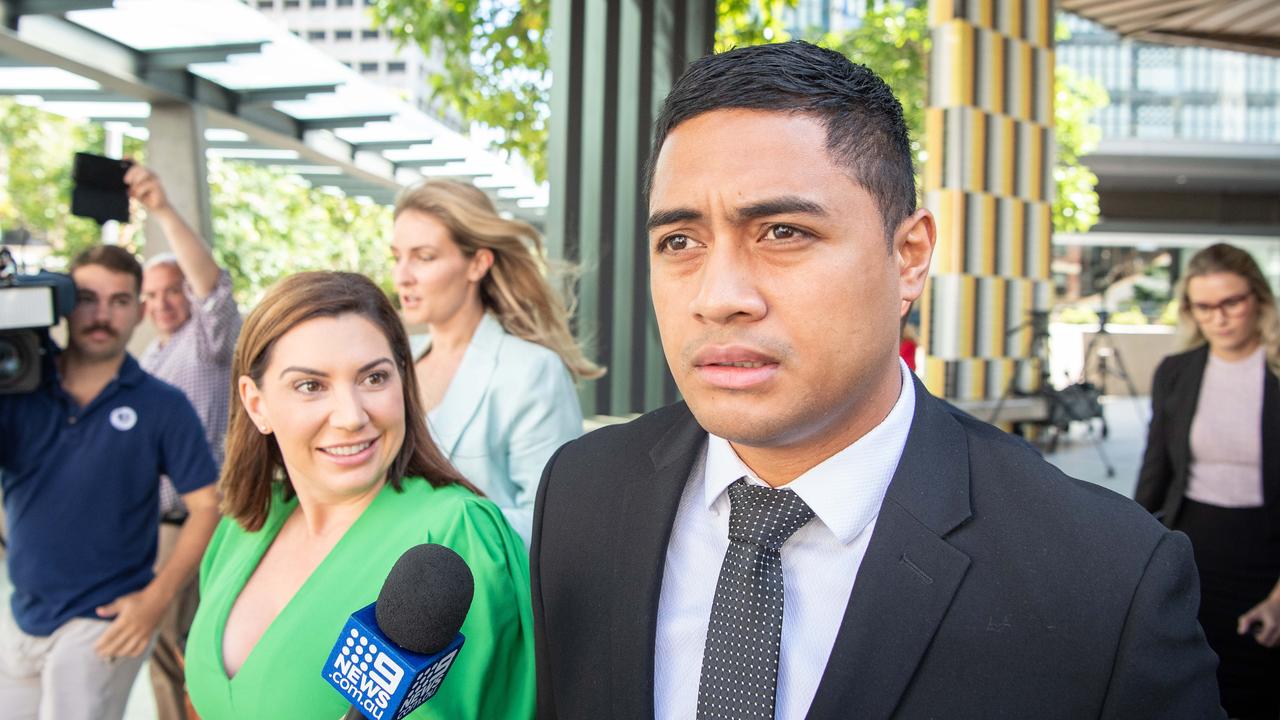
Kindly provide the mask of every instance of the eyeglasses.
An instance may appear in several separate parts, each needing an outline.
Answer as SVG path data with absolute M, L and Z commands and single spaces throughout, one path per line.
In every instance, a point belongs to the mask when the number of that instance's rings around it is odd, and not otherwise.
M 1205 303 L 1188 302 L 1192 315 L 1201 320 L 1209 319 L 1216 315 L 1219 310 L 1227 317 L 1238 317 L 1244 314 L 1248 308 L 1248 302 L 1253 296 L 1253 292 L 1246 292 L 1241 294 L 1229 297 L 1213 304 Z

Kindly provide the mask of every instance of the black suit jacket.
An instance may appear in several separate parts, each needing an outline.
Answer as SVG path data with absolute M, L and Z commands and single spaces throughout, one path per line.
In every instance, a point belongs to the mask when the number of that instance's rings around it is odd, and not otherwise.
M 1206 346 L 1166 357 L 1157 368 L 1152 383 L 1152 415 L 1147 444 L 1134 498 L 1171 528 L 1175 525 L 1187 487 L 1191 460 L 1190 434 L 1210 349 Z M 1262 437 L 1264 497 L 1273 532 L 1280 532 L 1280 383 L 1275 374 L 1267 369 L 1264 382 L 1262 423 L 1259 431 Z
M 888 489 L 830 656 L 808 718 L 1222 718 L 1214 672 L 1216 662 L 1196 622 L 1198 587 L 1187 537 L 1167 531 L 1137 505 L 1109 491 L 1064 476 L 1020 442 L 974 419 L 953 413 L 917 383 L 915 415 L 900 464 Z M 590 434 L 557 451 L 544 473 L 535 511 L 531 557 L 540 719 L 652 718 L 656 616 L 667 545 L 681 493 L 707 435 L 682 403 Z

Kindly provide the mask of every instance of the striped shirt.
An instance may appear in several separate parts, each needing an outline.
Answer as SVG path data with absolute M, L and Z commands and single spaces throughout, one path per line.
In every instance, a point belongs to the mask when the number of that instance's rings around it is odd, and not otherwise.
M 185 289 L 191 312 L 191 317 L 164 342 L 157 338 L 146 349 L 140 359 L 140 364 L 145 371 L 183 391 L 193 405 L 202 424 L 216 462 L 220 467 L 223 457 L 223 442 L 227 427 L 231 386 L 231 360 L 241 324 L 239 312 L 231 292 L 232 286 L 229 274 L 223 269 L 212 292 L 203 300 L 197 298 L 189 284 Z M 161 478 L 160 507 L 162 517 L 184 514 L 185 509 L 168 476 Z

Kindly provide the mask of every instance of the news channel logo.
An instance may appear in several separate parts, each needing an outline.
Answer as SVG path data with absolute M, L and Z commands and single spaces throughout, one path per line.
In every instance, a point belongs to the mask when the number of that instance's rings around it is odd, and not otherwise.
M 442 651 L 434 655 L 422 655 L 399 648 L 385 639 L 378 630 L 374 613 L 374 604 L 370 604 L 350 617 L 332 651 L 322 673 L 323 677 L 356 708 L 373 720 L 401 720 L 436 694 L 464 642 L 461 634 Z

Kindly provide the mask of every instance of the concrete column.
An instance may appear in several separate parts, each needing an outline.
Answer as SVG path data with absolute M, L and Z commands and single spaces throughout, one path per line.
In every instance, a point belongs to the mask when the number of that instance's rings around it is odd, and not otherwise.
M 204 138 L 205 122 L 204 111 L 187 103 L 153 104 L 148 122 L 147 163 L 162 181 L 171 203 L 182 218 L 208 243 L 213 243 Z M 146 238 L 145 257 L 168 251 L 168 244 L 154 220 L 148 219 L 145 230 Z
M 933 45 L 925 138 L 928 152 L 923 182 L 925 203 L 937 216 L 939 235 L 932 274 L 921 309 L 923 340 L 927 355 L 923 375 L 930 391 L 954 400 L 997 399 L 1017 372 L 1019 389 L 1030 390 L 1038 384 L 1039 366 L 1031 360 L 1030 312 L 1049 309 L 1052 291 L 1050 277 L 1053 183 L 1054 0 L 930 0 L 930 22 Z
M 576 330 L 590 357 L 609 367 L 608 376 L 582 386 L 583 414 L 623 415 L 653 409 L 676 399 L 676 391 L 664 361 L 648 294 L 647 264 L 646 201 L 642 193 L 643 170 L 651 144 L 653 118 L 673 82 L 691 60 L 712 51 L 715 23 L 715 0 L 552 0 L 553 29 L 550 161 L 551 203 L 547 221 L 548 241 L 553 255 L 580 265 Z

